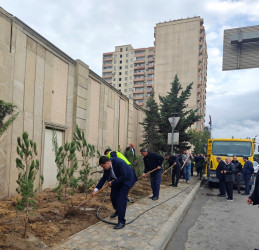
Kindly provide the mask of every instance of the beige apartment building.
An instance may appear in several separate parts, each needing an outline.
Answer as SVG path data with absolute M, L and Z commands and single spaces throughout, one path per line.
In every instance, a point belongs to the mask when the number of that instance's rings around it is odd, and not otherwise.
M 103 54 L 103 66 L 102 75 L 103 79 L 109 83 L 131 99 L 140 106 L 145 106 L 146 102 L 152 91 L 154 83 L 154 71 L 155 49 L 154 47 L 143 48 L 135 49 L 130 45 L 124 45 L 122 46 L 116 46 L 114 52 L 106 53 Z
M 155 81 L 154 88 L 156 99 L 159 100 L 158 95 L 165 96 L 170 88 L 170 84 L 173 80 L 176 73 L 178 76 L 184 90 L 187 85 L 193 82 L 193 85 L 190 98 L 187 103 L 189 108 L 193 109 L 197 109 L 197 114 L 201 115 L 202 119 L 196 123 L 196 128 L 201 130 L 204 126 L 205 117 L 206 97 L 207 67 L 207 49 L 205 31 L 203 21 L 200 17 L 194 17 L 192 18 L 182 19 L 166 22 L 156 24 L 155 30 L 155 46 L 156 50 L 155 67 Z
M 0 99 L 15 104 L 20 114 L 4 134 L 0 138 L 0 197 L 15 194 L 17 183 L 18 171 L 16 167 L 17 148 L 17 138 L 22 136 L 23 131 L 27 131 L 30 139 L 36 142 L 40 167 L 40 172 L 44 177 L 43 189 L 56 187 L 57 183 L 56 177 L 57 169 L 55 162 L 55 156 L 52 145 L 52 127 L 56 129 L 59 146 L 71 141 L 76 124 L 85 132 L 87 142 L 94 145 L 102 154 L 108 145 L 116 150 L 120 146 L 123 152 L 132 141 L 136 146 L 137 152 L 142 141 L 142 127 L 139 123 L 143 121 L 144 115 L 144 110 L 92 71 L 87 64 L 79 60 L 74 60 L 23 22 L 0 8 Z M 97 161 L 95 157 L 90 164 L 97 167 Z M 93 176 L 99 178 L 100 173 Z M 39 177 L 36 182 L 39 183 Z

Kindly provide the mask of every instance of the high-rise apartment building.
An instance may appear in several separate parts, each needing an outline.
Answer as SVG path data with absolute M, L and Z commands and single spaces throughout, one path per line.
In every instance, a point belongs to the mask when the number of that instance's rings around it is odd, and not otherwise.
M 154 71 L 155 49 L 154 47 L 143 48 L 135 49 L 130 45 L 125 45 L 121 46 L 116 46 L 114 52 L 106 53 L 103 54 L 103 63 L 102 76 L 104 80 L 111 84 L 116 88 L 120 90 L 123 94 L 134 100 L 137 104 L 141 106 L 145 106 L 147 99 L 150 95 L 152 91 L 154 83 Z
M 193 84 L 190 98 L 187 102 L 189 108 L 193 109 L 197 109 L 197 113 L 202 117 L 201 121 L 196 123 L 196 128 L 200 129 L 204 127 L 206 96 L 207 68 L 207 49 L 205 31 L 203 24 L 203 20 L 199 17 L 192 18 L 182 19 L 157 24 L 155 28 L 155 47 L 156 51 L 155 66 L 155 80 L 154 89 L 157 101 L 159 95 L 164 96 L 166 95 L 170 88 L 170 83 L 173 81 L 175 74 L 178 74 L 179 79 L 182 86 L 185 89 L 187 85 L 193 82 Z

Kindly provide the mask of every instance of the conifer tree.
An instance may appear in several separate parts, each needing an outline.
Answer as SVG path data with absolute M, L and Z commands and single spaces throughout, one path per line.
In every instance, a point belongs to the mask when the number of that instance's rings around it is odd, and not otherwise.
M 19 172 L 17 181 L 18 186 L 16 189 L 17 193 L 21 195 L 21 199 L 18 200 L 17 204 L 17 208 L 22 211 L 26 210 L 25 211 L 25 222 L 24 237 L 27 237 L 27 228 L 30 211 L 35 208 L 35 203 L 34 196 L 37 191 L 37 188 L 34 188 L 34 182 L 39 169 L 39 160 L 34 158 L 37 156 L 37 149 L 36 145 L 33 141 L 28 138 L 28 133 L 24 132 L 22 136 L 22 140 L 19 136 L 17 139 L 18 144 L 17 149 L 17 153 L 20 158 L 16 158 L 16 166 Z M 40 184 L 41 186 L 43 182 L 43 176 L 39 176 L 41 181 Z
M 11 103 L 6 102 L 2 100 L 0 100 L 0 136 L 4 133 L 16 118 L 19 112 L 16 112 L 15 114 L 12 113 L 14 113 L 16 106 Z M 4 121 L 7 115 L 11 115 L 11 117 L 6 121 Z
M 200 116 L 195 114 L 196 110 L 190 109 L 186 103 L 190 96 L 193 83 L 189 83 L 184 91 L 176 74 L 173 81 L 171 84 L 171 88 L 167 95 L 163 97 L 159 96 L 160 102 L 160 114 L 161 118 L 160 127 L 160 132 L 163 136 L 165 142 L 167 142 L 168 133 L 171 133 L 172 129 L 168 120 L 169 117 L 177 116 L 181 118 L 180 119 L 174 131 L 179 131 L 179 145 L 175 146 L 176 151 L 180 152 L 184 149 L 190 148 L 188 145 L 190 138 L 186 130 L 192 126 L 196 122 L 200 120 Z M 163 151 L 169 151 L 170 149 L 168 145 L 164 144 L 163 147 Z
M 166 144 L 165 143 L 163 138 L 159 131 L 159 126 L 161 118 L 160 118 L 158 105 L 155 100 L 154 96 L 154 92 L 152 92 L 149 99 L 148 98 L 147 105 L 148 109 L 146 110 L 145 111 L 146 116 L 141 124 L 141 126 L 142 124 L 144 129 L 143 138 L 144 138 L 143 143 L 139 146 L 144 146 L 148 148 L 149 151 L 157 152 L 161 151 L 162 145 Z

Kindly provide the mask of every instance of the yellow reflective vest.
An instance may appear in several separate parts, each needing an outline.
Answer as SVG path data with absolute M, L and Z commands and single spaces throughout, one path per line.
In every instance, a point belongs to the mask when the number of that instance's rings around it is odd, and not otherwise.
M 115 157 L 119 158 L 124 161 L 129 165 L 131 165 L 131 164 L 125 156 L 121 153 L 117 151 L 110 151 L 106 156 L 110 159 L 111 157 Z

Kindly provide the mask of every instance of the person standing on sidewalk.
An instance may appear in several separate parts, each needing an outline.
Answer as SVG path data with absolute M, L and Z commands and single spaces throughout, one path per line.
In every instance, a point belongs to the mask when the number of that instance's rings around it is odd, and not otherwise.
M 172 184 L 169 186 L 177 187 L 180 177 L 180 173 L 181 167 L 178 157 L 175 155 L 166 154 L 165 157 L 165 158 L 168 162 L 169 163 L 169 167 L 173 166 L 171 172 L 172 180 Z M 165 174 L 167 171 L 168 170 L 165 170 Z
M 164 158 L 163 156 L 156 153 L 150 152 L 145 148 L 141 148 L 140 152 L 143 157 L 145 169 L 144 170 L 143 177 L 146 176 L 146 173 L 155 169 L 158 169 L 150 174 L 151 187 L 153 192 L 153 196 L 149 198 L 151 198 L 153 200 L 158 200 L 159 196 L 159 195 L 161 180 L 162 167 L 161 167 L 164 160 Z
M 240 194 L 240 178 L 242 171 L 242 164 L 237 160 L 237 156 L 233 156 L 233 158 L 232 162 L 235 166 L 235 180 L 237 188 L 238 194 Z
M 185 163 L 183 167 L 184 167 L 184 174 L 186 182 L 188 183 L 190 182 L 191 166 L 191 162 L 193 157 L 192 156 L 189 152 L 188 154 L 186 149 L 184 149 L 183 152 L 182 157 L 182 161 Z
M 249 189 L 250 191 L 250 183 L 251 177 L 254 172 L 254 170 L 253 165 L 251 161 L 249 161 L 247 156 L 244 156 L 243 159 L 245 163 L 243 169 L 243 174 L 245 185 L 245 192 L 241 194 L 244 195 L 248 195 L 250 194 Z
M 99 160 L 99 165 L 103 168 L 104 172 L 102 177 L 96 186 L 92 194 L 94 197 L 98 190 L 102 188 L 105 182 L 108 181 L 108 184 L 111 189 L 110 197 L 114 210 L 115 208 L 115 213 L 110 216 L 112 218 L 118 217 L 118 224 L 113 229 L 122 229 L 125 225 L 125 217 L 127 202 L 127 198 L 129 190 L 133 187 L 137 180 L 134 170 L 122 160 L 116 157 L 110 159 L 106 156 L 101 156 Z
M 221 197 L 226 197 L 226 191 L 224 179 L 224 175 L 225 163 L 221 158 L 220 156 L 217 156 L 216 159 L 218 163 L 218 165 L 216 171 L 216 176 L 219 180 L 219 192 L 218 196 Z
M 252 195 L 248 197 L 247 202 L 248 204 L 259 205 L 259 170 L 256 175 L 256 178 L 254 190 L 252 194 L 250 194 Z
M 227 195 L 228 196 L 227 199 L 229 201 L 233 201 L 233 183 L 235 179 L 235 165 L 231 162 L 231 158 L 227 157 L 225 159 L 226 165 L 224 171 L 224 178 L 225 184 Z

